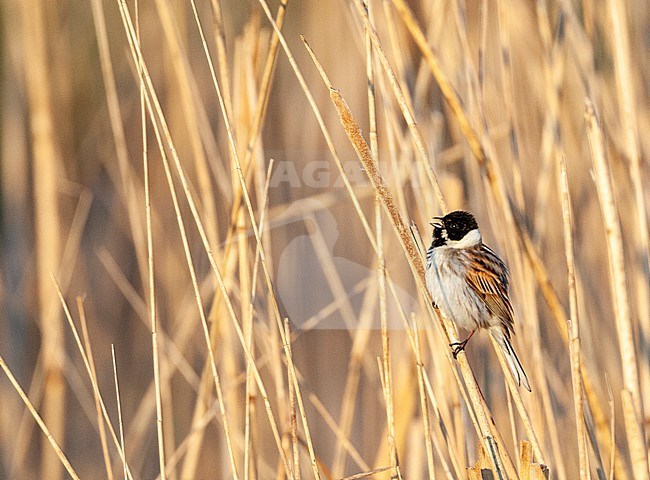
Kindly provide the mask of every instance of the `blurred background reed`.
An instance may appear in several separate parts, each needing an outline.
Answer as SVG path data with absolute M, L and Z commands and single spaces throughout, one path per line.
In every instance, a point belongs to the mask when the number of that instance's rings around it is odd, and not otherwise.
M 168 479 L 249 478 L 341 478 L 363 473 L 374 478 L 477 478 L 476 462 L 502 478 L 543 478 L 542 463 L 554 478 L 647 479 L 650 409 L 650 287 L 647 209 L 648 201 L 650 6 L 641 0 L 475 1 L 367 1 L 322 1 L 160 0 L 154 1 L 2 1 L 0 280 L 1 284 L 0 479 L 111 478 Z M 486 334 L 475 335 L 460 363 L 451 359 L 444 326 L 419 283 L 417 266 L 430 240 L 430 217 L 460 207 L 476 214 L 485 240 L 508 262 L 517 321 L 515 344 L 534 390 L 530 394 L 508 383 Z M 386 190 L 368 180 L 373 164 L 363 163 L 362 139 L 351 134 L 358 124 L 369 146 L 364 159 L 380 166 Z M 329 79 L 324 82 L 300 37 L 302 33 Z M 395 235 L 401 224 L 416 226 L 404 236 Z M 353 121 L 331 95 L 348 103 Z M 279 44 L 268 13 L 284 35 Z

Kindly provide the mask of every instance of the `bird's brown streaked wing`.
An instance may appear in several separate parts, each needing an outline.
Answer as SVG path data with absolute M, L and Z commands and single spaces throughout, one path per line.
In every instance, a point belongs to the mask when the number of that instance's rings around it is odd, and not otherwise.
M 513 309 L 508 297 L 507 271 L 505 266 L 497 256 L 490 250 L 486 248 L 481 250 L 479 256 L 469 256 L 473 260 L 466 262 L 466 279 L 467 283 L 484 302 L 490 312 L 501 320 L 508 338 L 513 330 L 514 322 L 514 316 Z

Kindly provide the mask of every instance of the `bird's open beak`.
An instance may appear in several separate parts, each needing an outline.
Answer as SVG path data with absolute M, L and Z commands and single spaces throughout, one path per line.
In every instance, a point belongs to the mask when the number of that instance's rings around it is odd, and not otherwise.
M 442 228 L 442 224 L 441 222 L 444 217 L 440 216 L 434 216 L 433 219 L 435 221 L 430 222 L 430 225 L 434 227 L 437 227 Z

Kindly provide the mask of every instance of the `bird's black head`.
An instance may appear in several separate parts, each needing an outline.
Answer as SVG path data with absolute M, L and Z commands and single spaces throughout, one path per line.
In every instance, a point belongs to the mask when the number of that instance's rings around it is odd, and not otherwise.
M 470 231 L 478 229 L 478 225 L 473 215 L 465 211 L 460 210 L 449 213 L 443 217 L 435 217 L 435 221 L 430 224 L 434 227 L 433 238 L 433 247 L 445 245 L 450 241 L 455 242 L 462 240 Z

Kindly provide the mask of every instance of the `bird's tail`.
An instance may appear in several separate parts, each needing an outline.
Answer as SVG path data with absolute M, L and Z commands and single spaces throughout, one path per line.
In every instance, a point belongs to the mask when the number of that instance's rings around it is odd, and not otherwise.
M 510 341 L 504 333 L 501 327 L 490 327 L 490 333 L 501 349 L 511 371 L 513 376 L 519 385 L 523 385 L 528 391 L 532 391 L 526 374 L 518 358 Z

